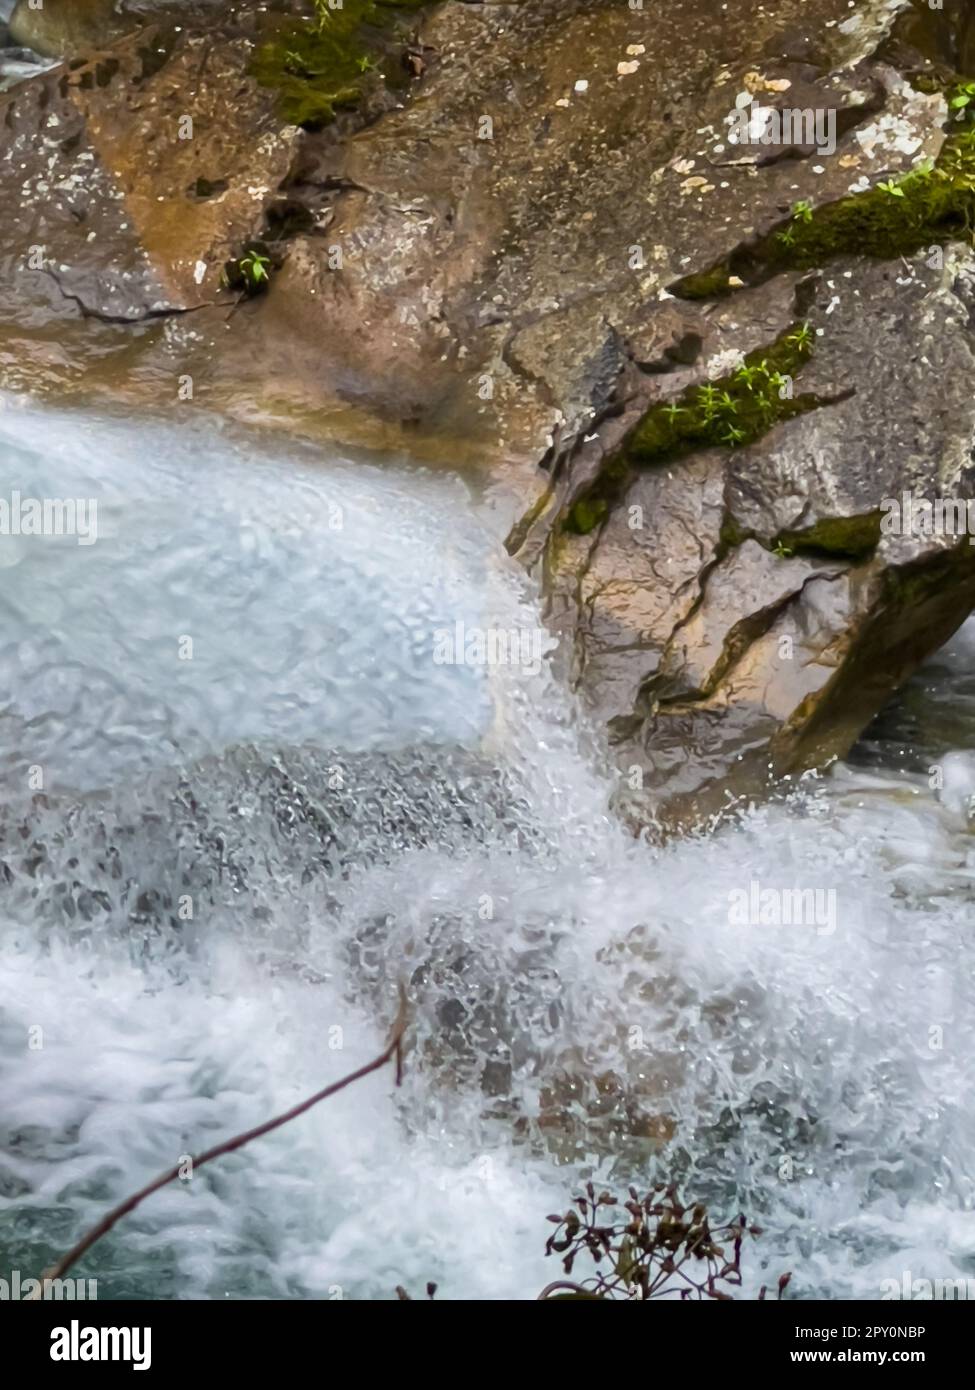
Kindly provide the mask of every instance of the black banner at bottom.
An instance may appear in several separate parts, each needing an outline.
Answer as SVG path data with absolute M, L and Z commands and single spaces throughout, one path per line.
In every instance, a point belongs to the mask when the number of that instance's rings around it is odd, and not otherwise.
M 27 1374 L 49 1367 L 66 1382 L 83 1372 L 168 1376 L 193 1372 L 245 1373 L 249 1380 L 300 1361 L 308 1366 L 323 1359 L 322 1372 L 334 1356 L 364 1355 L 371 1376 L 383 1362 L 384 1349 L 392 1367 L 430 1371 L 434 1342 L 416 1343 L 415 1312 L 396 1313 L 395 1339 L 376 1341 L 376 1318 L 385 1319 L 382 1309 L 356 1302 L 220 1302 L 0 1303 L 3 1360 Z M 700 1374 L 712 1358 L 714 1371 L 732 1368 L 780 1371 L 796 1366 L 944 1367 L 964 1364 L 972 1328 L 966 1302 L 818 1303 L 797 1300 L 767 1303 L 680 1304 L 655 1302 L 640 1328 L 651 1336 L 653 1370 L 669 1367 Z M 594 1326 L 576 1312 L 538 1312 L 528 1324 L 511 1304 L 443 1303 L 430 1306 L 428 1333 L 460 1331 L 472 1311 L 484 1329 L 500 1365 L 524 1364 L 535 1347 L 541 1360 L 563 1361 L 567 1344 L 551 1341 Z M 604 1367 L 610 1346 L 603 1336 L 595 1343 L 572 1341 L 572 1367 L 588 1345 Z M 604 1327 L 609 1334 L 633 1331 L 632 1313 Z M 458 1347 L 443 1353 L 456 1362 Z

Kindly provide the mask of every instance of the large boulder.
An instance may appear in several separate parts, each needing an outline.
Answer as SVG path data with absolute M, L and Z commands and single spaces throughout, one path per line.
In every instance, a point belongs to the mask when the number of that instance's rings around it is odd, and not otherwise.
M 947 639 L 975 604 L 975 553 L 966 536 L 905 535 L 883 529 L 891 500 L 975 497 L 975 403 L 973 399 L 975 284 L 969 257 L 951 253 L 937 269 L 925 254 L 897 266 L 840 259 L 816 283 L 816 301 L 806 313 L 822 337 L 801 383 L 827 403 L 779 424 L 751 447 L 692 454 L 632 476 L 606 520 L 586 535 L 563 535 L 549 549 L 548 583 L 579 682 L 590 704 L 608 723 L 626 798 L 639 818 L 649 789 L 685 820 L 703 815 L 847 751 L 869 719 L 924 656 Z

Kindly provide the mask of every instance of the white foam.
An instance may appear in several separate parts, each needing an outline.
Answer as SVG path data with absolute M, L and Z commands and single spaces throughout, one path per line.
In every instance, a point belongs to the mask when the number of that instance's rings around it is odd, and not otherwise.
M 546 1217 L 591 1170 L 621 1185 L 675 1172 L 719 1211 L 748 1210 L 768 1233 L 747 1253 L 748 1288 L 789 1268 L 800 1293 L 879 1299 L 883 1279 L 962 1277 L 975 1259 L 975 978 L 971 927 L 972 840 L 965 814 L 970 750 L 958 748 L 940 799 L 924 776 L 848 767 L 713 833 L 652 850 L 625 837 L 606 814 L 606 793 L 570 704 L 546 674 L 510 685 L 492 751 L 507 761 L 513 833 L 487 840 L 473 818 L 467 842 L 410 847 L 409 836 L 336 878 L 297 873 L 265 819 L 246 815 L 219 827 L 249 876 L 159 955 L 92 920 L 41 933 L 27 908 L 28 880 L 0 926 L 0 1205 L 7 1229 L 1 1261 L 32 1273 L 115 1200 L 179 1158 L 287 1106 L 377 1052 L 399 978 L 406 978 L 417 1009 L 405 1089 L 394 1095 L 389 1072 L 370 1078 L 284 1130 L 150 1201 L 93 1251 L 84 1268 L 107 1296 L 387 1297 L 437 1281 L 443 1297 L 531 1297 L 559 1271 L 542 1257 Z M 76 456 L 77 430 L 50 416 L 32 436 L 58 482 L 77 464 L 117 492 L 115 516 L 131 518 L 132 540 L 112 552 L 112 599 L 87 610 L 96 587 L 73 571 L 86 596 L 65 643 L 82 662 L 76 705 L 59 713 L 76 779 L 106 753 L 100 709 L 85 700 L 90 674 L 108 669 L 100 642 L 128 655 L 118 689 L 142 689 L 208 752 L 252 714 L 251 733 L 281 738 L 274 693 L 301 668 L 353 705 L 392 663 L 386 704 L 399 741 L 423 727 L 468 729 L 475 744 L 488 722 L 465 719 L 472 686 L 411 664 L 397 637 L 412 612 L 421 631 L 442 609 L 430 599 L 432 576 L 472 615 L 499 599 L 460 493 L 438 481 L 336 462 L 314 476 L 255 462 L 239 442 L 209 443 L 190 484 L 175 459 L 179 436 L 137 453 L 124 426 L 94 424 Z M 202 564 L 212 597 L 234 587 L 239 556 L 222 553 L 240 512 L 321 488 L 349 499 L 348 554 L 327 565 L 314 530 L 267 524 L 270 565 L 240 584 L 240 621 L 213 657 L 213 683 L 228 699 L 194 701 L 171 668 L 154 666 L 131 631 L 143 609 L 150 636 L 170 596 L 198 589 Z M 835 930 L 733 923 L 729 899 L 752 883 L 835 891 Z M 163 523 L 189 514 L 193 540 L 166 551 Z M 301 645 L 312 615 L 344 634 L 338 642 Z M 675 1126 L 669 1149 L 659 1154 L 642 1130 L 661 1118 Z M 40 687 L 28 660 L 14 698 L 25 714 Z M 82 878 L 106 847 L 76 839 Z M 553 1095 L 573 1073 L 577 1085 L 553 1128 Z M 147 488 L 171 477 L 170 513 Z M 511 612 L 533 611 L 511 575 Z M 487 1084 L 488 1064 L 511 1067 L 507 1084 Z M 253 663 L 254 638 L 271 644 L 275 659 Z M 972 633 L 954 646 L 964 676 Z M 435 532 L 452 539 L 419 563 Z M 360 744 L 384 757 L 374 726 Z

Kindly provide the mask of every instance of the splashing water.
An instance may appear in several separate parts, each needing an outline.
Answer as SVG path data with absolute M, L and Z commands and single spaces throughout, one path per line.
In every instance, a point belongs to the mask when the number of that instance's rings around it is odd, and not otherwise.
M 655 848 L 629 839 L 607 811 L 610 788 L 587 730 L 551 673 L 437 662 L 434 637 L 458 621 L 537 630 L 535 598 L 478 521 L 458 481 L 402 467 L 330 458 L 212 427 L 126 422 L 21 409 L 0 414 L 0 494 L 98 498 L 98 542 L 83 547 L 72 537 L 0 537 L 0 760 L 0 1267 L 34 1275 L 118 1198 L 174 1162 L 278 1111 L 376 1055 L 402 978 L 416 1012 L 404 1088 L 380 1072 L 284 1129 L 155 1196 L 84 1259 L 102 1297 L 385 1297 L 435 1281 L 444 1297 L 531 1297 L 558 1272 L 543 1256 L 547 1214 L 589 1173 L 622 1185 L 673 1175 L 721 1215 L 744 1208 L 767 1232 L 747 1253 L 747 1291 L 789 1269 L 798 1294 L 878 1299 L 885 1279 L 975 1275 L 975 1121 L 968 1103 L 975 1079 L 970 801 L 975 785 L 970 677 L 975 636 L 967 629 L 865 739 L 855 761 L 711 832 Z M 737 925 L 728 903 L 752 885 L 835 889 L 835 915 L 818 926 Z M 945 768 L 944 791 L 929 790 L 930 762 Z

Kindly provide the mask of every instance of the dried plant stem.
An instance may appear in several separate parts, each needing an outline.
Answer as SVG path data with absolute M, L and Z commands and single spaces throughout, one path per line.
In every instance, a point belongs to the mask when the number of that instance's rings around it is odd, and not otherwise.
M 252 1141 L 290 1122 L 351 1084 L 380 1069 L 395 1057 L 397 1087 L 402 1081 L 402 1043 L 407 1021 L 406 993 L 401 986 L 399 1008 L 385 1050 L 369 1063 L 319 1091 L 282 1114 L 218 1144 L 190 1161 L 193 1173 L 205 1164 L 243 1147 Z M 125 1216 L 137 1208 L 144 1200 L 180 1176 L 185 1167 L 185 1160 L 161 1175 L 111 1210 L 93 1227 L 54 1265 L 44 1272 L 37 1289 L 24 1300 L 40 1299 L 45 1280 L 59 1279 L 100 1239 Z

